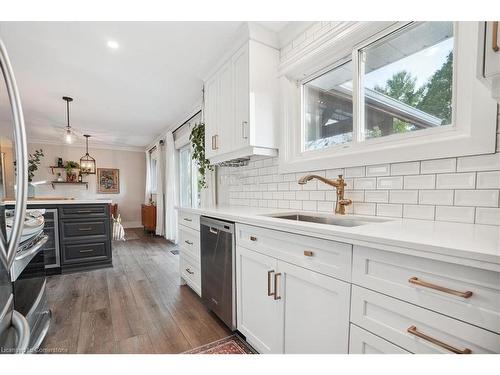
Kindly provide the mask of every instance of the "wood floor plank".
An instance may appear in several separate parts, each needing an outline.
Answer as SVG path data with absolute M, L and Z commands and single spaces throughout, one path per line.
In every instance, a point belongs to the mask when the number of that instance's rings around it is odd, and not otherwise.
M 49 303 L 53 313 L 53 319 L 51 327 L 43 345 L 44 349 L 72 353 L 180 353 L 227 336 L 230 332 L 217 318 L 204 307 L 199 297 L 188 287 L 179 285 L 179 255 L 172 254 L 170 250 L 176 249 L 175 245 L 161 238 L 148 236 L 140 229 L 126 229 L 126 235 L 131 239 L 124 242 L 113 242 L 113 268 L 104 269 L 49 277 L 47 287 Z

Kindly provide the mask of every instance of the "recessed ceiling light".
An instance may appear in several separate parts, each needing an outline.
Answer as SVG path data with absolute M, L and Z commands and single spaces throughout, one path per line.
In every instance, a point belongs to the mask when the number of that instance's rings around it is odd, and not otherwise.
M 118 49 L 119 47 L 119 46 L 118 42 L 117 42 L 113 40 L 108 40 L 107 45 L 109 48 L 114 49 Z

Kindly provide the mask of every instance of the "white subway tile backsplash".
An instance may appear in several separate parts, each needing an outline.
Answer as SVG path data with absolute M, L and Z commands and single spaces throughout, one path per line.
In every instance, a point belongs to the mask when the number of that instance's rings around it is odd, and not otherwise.
M 268 203 L 268 207 L 271 208 L 278 208 L 278 201 L 274 200 L 269 200 Z
M 309 195 L 309 198 L 310 200 L 319 201 L 325 200 L 325 192 L 321 191 L 311 191 Z
M 363 202 L 365 193 L 363 190 L 358 191 L 356 190 L 346 190 L 344 196 L 346 199 L 350 199 L 355 202 Z M 332 195 L 329 194 L 325 196 L 325 200 L 335 201 L 336 199 L 336 193 L 332 191 L 333 195 L 333 199 L 332 200 Z
M 337 177 L 340 175 L 344 175 L 345 173 L 344 169 L 329 169 L 331 170 L 326 170 L 326 178 L 331 179 L 339 178 Z
M 377 180 L 377 188 L 380 189 L 402 189 L 403 187 L 403 178 L 402 176 L 398 176 L 396 177 L 378 177 Z
M 287 200 L 281 200 L 279 201 L 278 202 L 278 208 L 286 209 L 290 208 L 290 202 Z
M 404 205 L 403 210 L 403 217 L 407 218 L 427 220 L 434 220 L 435 208 L 434 206 L 422 205 Z
M 437 173 L 456 172 L 456 166 L 457 162 L 455 158 L 451 158 L 449 159 L 426 160 L 421 162 L 421 169 L 420 173 L 424 174 Z
M 476 209 L 476 218 L 475 222 L 478 224 L 496 225 L 500 225 L 500 208 L 485 208 L 479 207 L 477 208 Z
M 419 193 L 419 204 L 436 205 L 453 205 L 453 198 L 454 194 L 453 190 L 421 190 Z
M 372 177 L 373 178 L 355 178 L 354 181 L 354 189 L 376 189 L 376 178 Z
M 312 211 L 316 211 L 317 209 L 317 202 L 315 201 L 302 201 L 302 204 L 303 210 Z
M 353 177 L 364 177 L 365 175 L 365 167 L 351 167 L 345 169 L 345 176 L 346 178 Z
M 298 200 L 309 200 L 310 192 L 308 191 L 298 191 L 295 193 L 297 201 Z
M 335 204 L 334 202 L 326 201 L 318 201 L 317 204 L 317 210 L 323 212 L 329 212 L 333 213 Z
M 416 204 L 418 201 L 418 191 L 416 190 L 391 190 L 390 193 L 390 197 L 389 199 L 390 203 L 395 203 Z
M 475 171 L 496 170 L 500 170 L 500 153 L 493 154 L 474 156 L 464 157 L 458 158 L 457 169 L 458 172 L 465 171 Z
M 300 210 L 304 209 L 302 207 L 302 201 L 290 201 L 290 205 L 289 205 L 290 207 L 288 208 L 293 209 Z
M 480 189 L 500 189 L 500 171 L 494 171 L 492 172 L 478 172 L 477 175 L 477 188 Z
M 392 164 L 391 167 L 391 175 L 415 175 L 420 173 L 420 162 L 409 162 L 405 163 L 400 163 Z
M 401 204 L 378 204 L 377 207 L 377 216 L 398 217 L 402 217 L 403 207 Z
M 376 204 L 374 203 L 353 203 L 350 207 L 352 206 L 354 214 L 363 215 L 367 215 L 374 216 L 376 213 Z
M 465 207 L 443 206 L 436 206 L 435 219 L 439 221 L 447 221 L 467 223 L 474 223 L 474 215 L 475 207 Z
M 435 175 L 416 175 L 414 176 L 404 176 L 404 189 L 435 189 Z
M 471 189 L 475 187 L 475 173 L 455 173 L 451 174 L 441 174 L 437 175 L 436 186 L 437 189 Z
M 388 164 L 382 164 L 380 165 L 375 165 L 367 166 L 366 169 L 366 175 L 367 177 L 376 176 L 386 176 L 390 175 L 390 165 Z
M 288 191 L 283 193 L 283 198 L 287 200 L 295 200 L 296 198 L 296 192 L 290 191 Z
M 364 199 L 366 202 L 383 203 L 387 203 L 389 199 L 389 192 L 385 190 L 366 190 Z
M 457 190 L 455 193 L 455 205 L 460 206 L 471 206 L 494 207 L 498 207 L 499 201 L 499 190 Z

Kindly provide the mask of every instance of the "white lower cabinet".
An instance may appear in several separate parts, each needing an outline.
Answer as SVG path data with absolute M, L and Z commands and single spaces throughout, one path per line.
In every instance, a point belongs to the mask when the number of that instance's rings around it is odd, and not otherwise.
M 350 284 L 242 247 L 237 246 L 237 259 L 238 329 L 260 353 L 347 353 L 349 336 L 349 310 Z
M 278 261 L 278 272 L 282 275 L 278 279 L 278 292 L 281 297 L 284 308 L 284 353 L 301 354 L 339 354 L 348 353 L 350 284 L 282 261 Z M 279 290 L 282 285 L 282 292 Z
M 386 340 L 363 329 L 351 323 L 350 329 L 349 350 L 349 354 L 411 354 L 411 353 L 391 343 Z
M 283 328 L 282 319 L 283 305 L 280 300 L 275 300 L 273 295 L 270 295 L 274 289 L 273 279 L 277 269 L 277 259 L 237 246 L 236 252 L 237 260 L 236 264 L 237 280 L 237 321 L 238 329 L 252 346 L 261 353 L 283 353 L 283 347 L 282 332 Z

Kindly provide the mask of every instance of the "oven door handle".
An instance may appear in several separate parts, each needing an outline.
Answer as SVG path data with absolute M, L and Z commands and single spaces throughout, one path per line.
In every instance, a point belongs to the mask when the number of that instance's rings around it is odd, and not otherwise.
M 0 234 L 0 261 L 5 265 L 6 269 L 10 269 L 14 261 L 19 244 L 24 222 L 27 202 L 27 194 L 28 176 L 27 163 L 28 159 L 27 152 L 27 143 L 23 112 L 19 93 L 15 78 L 7 51 L 2 41 L 0 39 L 0 70 L 2 71 L 11 108 L 14 125 L 14 140 L 17 172 L 16 175 L 16 190 L 14 220 L 10 238 L 5 238 Z
M 28 250 L 24 251 L 20 253 L 15 258 L 16 262 L 17 261 L 21 260 L 38 252 L 47 241 L 49 236 L 45 235 L 34 245 Z
M 12 324 L 16 331 L 18 339 L 17 346 L 15 349 L 17 354 L 24 354 L 27 352 L 31 336 L 29 324 L 25 317 L 17 311 L 13 310 L 12 317 Z

